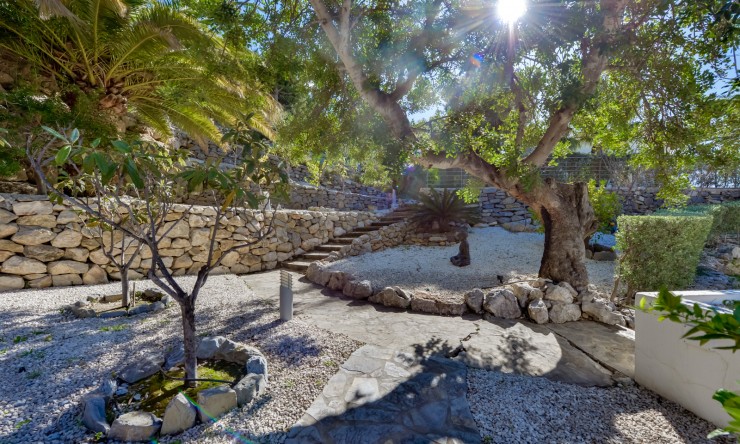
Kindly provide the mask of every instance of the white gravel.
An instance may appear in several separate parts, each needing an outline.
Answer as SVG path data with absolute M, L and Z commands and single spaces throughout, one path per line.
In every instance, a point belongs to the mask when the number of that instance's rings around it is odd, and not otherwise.
M 547 379 L 474 369 L 468 369 L 468 399 L 483 442 L 488 443 L 648 443 L 656 444 L 701 443 L 728 443 L 732 440 L 707 440 L 706 437 L 715 427 L 674 403 L 663 399 L 638 386 L 616 387 L 610 388 L 584 387 L 552 381 Z
M 61 307 L 91 295 L 110 294 L 120 290 L 120 283 L 102 286 L 31 290 L 0 294 L 0 443 L 38 442 L 51 443 L 90 442 L 93 436 L 79 423 L 80 397 L 97 387 L 110 374 L 135 359 L 138 353 L 148 350 L 165 351 L 181 337 L 180 316 L 176 305 L 160 313 L 113 319 L 71 319 L 60 314 Z M 268 359 L 270 379 L 267 393 L 261 400 L 225 415 L 218 423 L 209 426 L 201 425 L 181 435 L 160 440 L 166 442 L 176 439 L 186 442 L 231 443 L 238 436 L 262 442 L 282 442 L 285 431 L 300 418 L 337 369 L 325 362 L 342 363 L 361 343 L 295 320 L 288 323 L 279 322 L 277 295 L 255 294 L 240 276 L 213 276 L 199 298 L 197 310 L 197 326 L 199 334 L 220 335 L 260 348 Z M 136 282 L 137 290 L 153 287 L 149 282 Z M 101 327 L 125 326 L 119 331 L 102 331 Z M 178 278 L 183 285 L 192 284 L 194 277 Z
M 406 289 L 426 290 L 438 294 L 456 294 L 478 287 L 492 287 L 498 285 L 497 275 L 504 276 L 507 281 L 536 278 L 544 248 L 544 235 L 537 233 L 512 233 L 500 228 L 473 228 L 468 239 L 470 245 L 471 265 L 460 268 L 452 265 L 448 259 L 458 253 L 458 246 L 439 247 L 417 246 L 402 246 L 340 260 L 331 264 L 329 269 L 347 272 L 358 278 L 370 280 L 374 286 L 383 287 L 397 285 Z M 595 284 L 601 291 L 610 292 L 613 284 L 614 262 L 604 262 L 585 260 L 591 284 Z

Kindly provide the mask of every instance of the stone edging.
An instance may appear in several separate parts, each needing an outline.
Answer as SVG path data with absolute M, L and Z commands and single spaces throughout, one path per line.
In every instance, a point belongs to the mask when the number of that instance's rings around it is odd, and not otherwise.
M 172 398 L 165 410 L 163 420 L 150 413 L 138 410 L 121 414 L 109 425 L 106 416 L 106 407 L 112 402 L 114 395 L 126 395 L 128 386 L 163 371 L 168 371 L 183 364 L 184 358 L 184 348 L 182 344 L 171 350 L 165 355 L 155 352 L 145 356 L 121 370 L 116 380 L 105 381 L 98 389 L 83 398 L 82 422 L 90 430 L 104 434 L 110 439 L 125 441 L 148 441 L 157 436 L 177 434 L 194 426 L 199 421 L 205 423 L 216 421 L 218 417 L 232 409 L 246 405 L 264 393 L 268 382 L 268 370 L 266 358 L 258 349 L 235 342 L 220 336 L 203 338 L 198 345 L 197 356 L 199 360 L 220 360 L 243 365 L 243 377 L 233 387 L 225 384 L 198 392 L 197 402 L 189 399 L 181 393 Z
M 592 285 L 579 293 L 565 281 L 558 284 L 541 278 L 530 282 L 518 282 L 485 291 L 477 288 L 465 293 L 464 298 L 448 298 L 421 291 L 411 292 L 398 287 L 375 288 L 370 280 L 363 280 L 340 271 L 330 271 L 325 262 L 315 262 L 308 266 L 306 276 L 310 281 L 336 291 L 341 291 L 345 296 L 397 308 L 440 315 L 459 316 L 470 312 L 486 316 L 508 319 L 526 318 L 539 324 L 550 322 L 561 323 L 576 321 L 580 319 L 590 319 L 610 325 L 634 326 L 634 312 L 622 312 Z

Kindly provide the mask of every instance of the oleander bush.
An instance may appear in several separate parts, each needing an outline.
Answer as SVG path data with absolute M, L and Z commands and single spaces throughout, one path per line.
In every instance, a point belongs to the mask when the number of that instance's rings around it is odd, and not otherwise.
M 617 248 L 622 252 L 618 266 L 618 272 L 632 291 L 655 291 L 665 286 L 671 289 L 685 288 L 693 282 L 701 254 L 713 224 L 713 216 L 705 213 L 698 212 L 694 214 L 689 213 L 642 216 L 622 216 L 618 217 Z

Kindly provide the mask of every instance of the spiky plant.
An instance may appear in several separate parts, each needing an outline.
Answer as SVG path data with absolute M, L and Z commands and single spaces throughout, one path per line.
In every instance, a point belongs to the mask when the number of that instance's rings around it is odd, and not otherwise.
M 429 194 L 421 194 L 419 198 L 419 204 L 415 213 L 411 216 L 410 221 L 418 227 L 425 230 L 432 230 L 442 232 L 446 232 L 452 229 L 451 222 L 466 222 L 472 224 L 476 223 L 479 219 L 477 213 L 477 208 L 469 205 L 459 198 L 456 193 L 445 188 L 441 193 L 431 187 Z
M 240 72 L 243 67 L 216 38 L 203 30 L 198 23 L 185 16 L 170 2 L 145 2 L 130 0 L 25 0 L 0 3 L 0 49 L 24 60 L 43 76 L 52 79 L 57 93 L 73 108 L 77 93 L 95 97 L 99 107 L 121 131 L 128 112 L 164 136 L 171 135 L 173 125 L 203 144 L 208 139 L 219 143 L 221 136 L 217 124 L 230 125 L 242 114 L 258 111 L 252 121 L 256 129 L 270 136 L 269 117 L 275 113 L 277 106 L 268 96 L 260 93 L 256 82 L 250 82 L 248 73 Z

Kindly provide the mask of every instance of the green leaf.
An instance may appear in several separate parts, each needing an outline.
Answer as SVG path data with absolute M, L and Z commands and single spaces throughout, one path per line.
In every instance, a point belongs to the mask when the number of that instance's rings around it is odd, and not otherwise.
M 96 138 L 96 139 L 92 141 L 91 146 L 93 148 L 98 148 L 96 147 L 100 144 L 101 140 L 100 138 Z
M 77 141 L 79 138 L 80 134 L 78 129 L 76 128 L 74 128 L 71 133 L 70 138 L 70 142 L 73 143 L 77 142 Z
M 111 142 L 112 145 L 120 152 L 124 154 L 129 154 L 132 152 L 132 148 L 129 144 L 122 140 L 116 140 Z
M 66 145 L 60 149 L 57 153 L 55 157 L 55 164 L 59 166 L 63 165 L 66 162 L 69 157 L 71 151 L 71 147 L 70 145 Z
M 42 129 L 49 133 L 56 138 L 60 139 L 66 142 L 67 140 L 66 136 L 65 136 L 53 129 L 49 127 L 42 125 Z
M 124 164 L 128 174 L 135 186 L 139 189 L 143 188 L 145 184 L 137 168 L 132 159 L 127 158 Z

